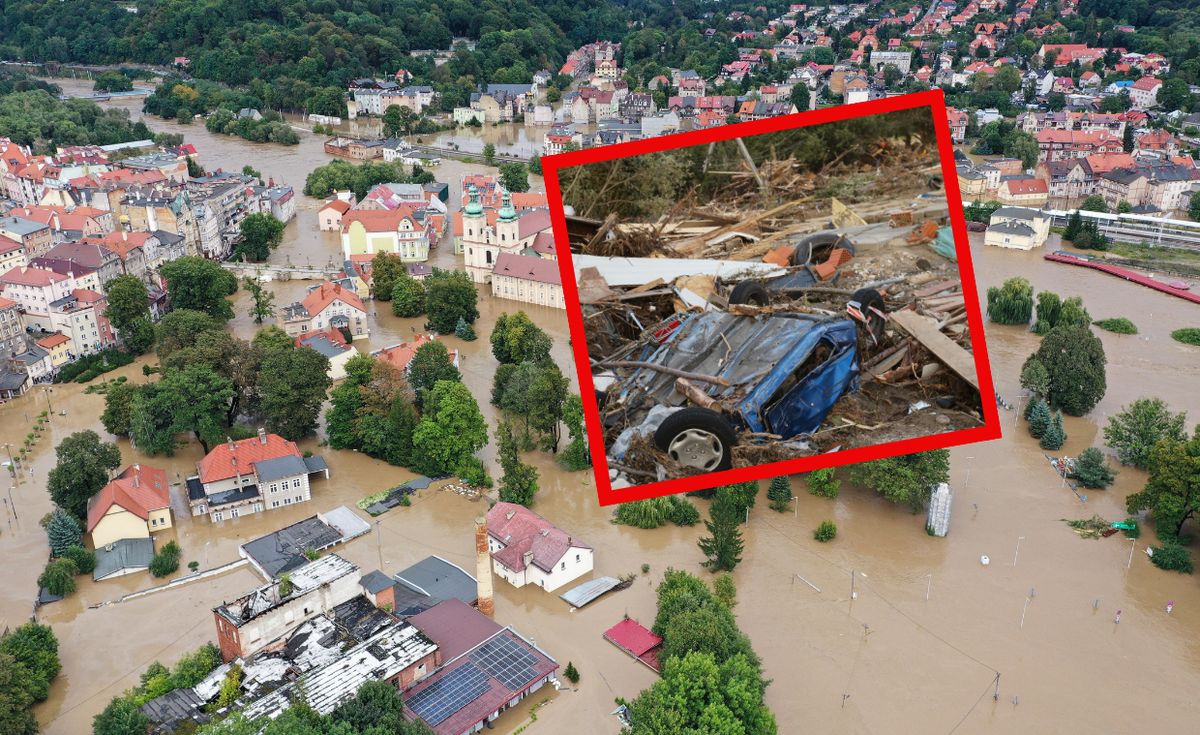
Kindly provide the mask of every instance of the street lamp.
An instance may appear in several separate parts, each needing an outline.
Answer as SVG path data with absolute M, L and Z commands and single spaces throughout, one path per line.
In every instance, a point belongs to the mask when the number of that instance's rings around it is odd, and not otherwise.
M 48 410 L 48 416 L 52 416 L 54 412 L 52 405 L 50 396 L 52 393 L 52 389 L 48 386 L 44 386 L 44 392 L 47 398 Z
M 1131 569 L 1132 558 L 1134 551 L 1136 547 L 1137 538 L 1131 538 L 1131 548 L 1128 559 L 1127 564 L 1127 570 Z
M 1020 544 L 1026 538 L 1023 536 L 1019 536 L 1017 541 L 1016 548 L 1014 554 L 1014 564 L 1013 562 L 1014 568 L 1017 564 L 1017 561 L 1019 552 Z

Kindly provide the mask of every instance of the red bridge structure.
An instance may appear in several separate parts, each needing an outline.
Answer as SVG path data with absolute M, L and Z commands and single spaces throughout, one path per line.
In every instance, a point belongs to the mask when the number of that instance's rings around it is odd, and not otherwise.
M 1044 256 L 1045 260 L 1095 269 L 1182 299 L 1195 303 L 1200 304 L 1200 294 L 1189 291 L 1190 285 L 1180 282 L 1176 285 L 1155 279 L 1141 273 L 1122 267 L 1105 263 L 1101 260 L 1084 255 L 1079 255 L 1063 251 L 1055 251 Z

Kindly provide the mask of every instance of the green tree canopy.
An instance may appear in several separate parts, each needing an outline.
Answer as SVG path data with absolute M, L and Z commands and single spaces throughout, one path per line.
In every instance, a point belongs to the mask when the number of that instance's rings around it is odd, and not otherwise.
M 263 359 L 258 379 L 260 399 L 259 408 L 264 418 L 267 430 L 292 441 L 298 441 L 315 430 L 331 381 L 328 375 L 329 359 L 309 347 L 272 350 Z
M 408 379 L 410 384 L 419 396 L 432 389 L 438 381 L 461 381 L 461 375 L 453 363 L 446 345 L 438 340 L 433 340 L 422 345 L 417 349 L 409 366 Z
M 1116 451 L 1120 463 L 1143 469 L 1148 469 L 1151 451 L 1160 441 L 1183 442 L 1186 438 L 1185 423 L 1186 417 L 1183 412 L 1172 413 L 1165 402 L 1158 398 L 1139 398 L 1111 417 L 1103 430 L 1106 443 Z
M 920 453 L 896 456 L 852 465 L 850 469 L 851 478 L 854 482 L 877 492 L 894 503 L 908 505 L 914 513 L 925 505 L 937 485 L 949 480 L 949 450 L 940 449 Z
M 534 323 L 524 311 L 519 311 L 514 314 L 502 313 L 497 319 L 490 337 L 493 354 L 499 363 L 548 362 L 552 340 L 543 330 Z
M 487 425 L 473 396 L 462 383 L 455 381 L 438 381 L 426 400 L 423 413 L 413 435 L 413 442 L 417 455 L 417 470 L 430 475 L 442 475 L 454 472 L 477 451 L 487 443 Z
M 1165 439 L 1157 443 L 1150 451 L 1147 465 L 1149 479 L 1142 491 L 1127 497 L 1127 509 L 1131 514 L 1148 509 L 1154 518 L 1158 535 L 1164 539 L 1177 539 L 1182 531 L 1185 523 L 1200 511 L 1200 426 L 1187 441 Z
M 186 256 L 164 264 L 159 270 L 165 280 L 173 309 L 189 309 L 202 312 L 217 320 L 224 322 L 233 317 L 232 307 L 226 297 L 234 294 L 237 290 L 237 279 L 232 273 L 214 262 L 197 256 Z
M 148 306 L 148 293 L 144 283 L 136 276 L 124 274 L 109 281 L 105 287 L 108 304 L 105 314 L 128 349 L 136 354 L 141 354 L 151 347 L 154 340 L 154 330 Z
M 56 450 L 57 463 L 48 476 L 47 485 L 52 500 L 60 507 L 78 518 L 85 518 L 87 502 L 109 481 L 110 472 L 119 466 L 121 459 L 120 451 L 115 444 L 103 442 L 94 431 L 86 430 L 71 434 L 59 444 Z
M 431 327 L 440 334 L 448 334 L 453 333 L 460 319 L 473 324 L 479 315 L 477 304 L 478 295 L 474 284 L 466 272 L 455 270 L 445 270 L 434 268 L 431 275 L 425 280 L 426 292 L 426 313 Z
M 244 218 L 239 225 L 241 240 L 234 249 L 233 255 L 235 259 L 240 259 L 251 262 L 261 262 L 267 260 L 272 252 L 282 241 L 285 224 L 269 213 L 253 213 Z
M 1052 329 L 1046 336 L 1036 354 L 1038 361 L 1045 366 L 1050 378 L 1050 385 L 1047 397 L 1050 404 L 1073 416 L 1080 416 L 1088 412 L 1100 401 L 1106 390 L 1106 359 L 1101 341 L 1093 334 L 1088 326 L 1072 325 L 1062 325 Z

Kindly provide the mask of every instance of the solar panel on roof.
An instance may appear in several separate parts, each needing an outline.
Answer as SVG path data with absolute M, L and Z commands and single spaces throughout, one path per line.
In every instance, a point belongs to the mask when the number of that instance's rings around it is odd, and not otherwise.
M 416 694 L 405 698 L 410 709 L 429 725 L 435 727 L 486 692 L 490 686 L 485 675 L 473 664 L 468 662 L 430 684 L 427 688 Z
M 510 690 L 519 690 L 528 684 L 534 677 L 534 667 L 537 662 L 537 658 L 519 645 L 507 635 L 500 635 L 479 646 L 471 655 L 471 659 L 488 674 L 499 681 Z

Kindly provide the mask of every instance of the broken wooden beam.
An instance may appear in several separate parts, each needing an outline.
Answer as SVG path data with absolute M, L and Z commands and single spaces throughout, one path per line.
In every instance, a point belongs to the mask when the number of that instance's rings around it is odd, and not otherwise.
M 890 320 L 913 337 L 949 368 L 978 390 L 979 386 L 974 356 L 940 331 L 935 323 L 911 310 L 890 313 Z
M 731 385 L 728 380 L 717 376 L 711 376 L 684 371 L 644 361 L 627 361 L 623 360 L 611 361 L 606 360 L 599 364 L 604 367 L 643 368 L 677 377 L 681 377 L 689 380 L 712 383 L 726 387 Z

